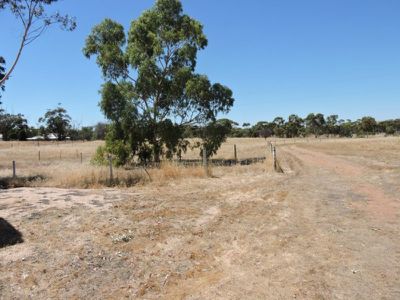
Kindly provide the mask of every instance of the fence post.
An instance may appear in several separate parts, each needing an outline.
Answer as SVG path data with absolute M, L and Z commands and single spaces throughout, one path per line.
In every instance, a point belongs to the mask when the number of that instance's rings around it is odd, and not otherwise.
M 81 151 L 80 156 L 81 165 L 83 162 L 83 155 Z
M 15 180 L 16 176 L 16 162 L 14 161 L 12 163 L 13 173 L 13 177 Z
M 234 148 L 234 157 L 235 163 L 236 165 L 238 161 L 237 152 L 237 147 L 235 143 Z
M 62 158 L 62 153 L 60 149 L 59 159 L 61 160 Z
M 208 166 L 207 151 L 204 146 L 203 151 L 203 165 L 205 172 L 205 173 L 207 177 L 209 173 L 208 172 Z
M 275 172 L 277 169 L 277 162 L 276 153 L 276 149 L 274 146 L 272 151 L 273 157 L 273 165 Z
M 40 163 L 41 159 L 41 153 L 39 149 L 38 154 L 38 160 Z
M 114 181 L 113 170 L 112 160 L 112 156 L 110 154 L 108 157 L 109 163 L 110 179 L 110 184 L 112 185 Z

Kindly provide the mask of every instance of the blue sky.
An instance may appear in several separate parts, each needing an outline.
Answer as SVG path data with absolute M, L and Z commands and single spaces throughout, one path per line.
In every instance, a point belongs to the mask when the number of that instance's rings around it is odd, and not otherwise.
M 198 72 L 207 74 L 212 81 L 228 85 L 234 92 L 236 103 L 228 117 L 241 123 L 272 119 L 276 116 L 286 117 L 293 112 L 302 116 L 310 112 L 321 112 L 325 114 L 338 114 L 343 118 L 356 119 L 365 115 L 372 115 L 381 120 L 400 117 L 400 0 L 234 0 L 182 0 L 185 12 L 202 22 L 209 41 L 209 47 L 200 53 L 198 59 Z M 89 61 L 81 54 L 84 42 L 92 27 L 107 17 L 122 23 L 128 29 L 131 20 L 138 17 L 142 11 L 152 6 L 155 1 L 145 0 L 61 0 L 54 8 L 77 17 L 78 29 L 71 33 L 52 28 L 26 49 L 12 77 L 8 82 L 2 100 L 6 109 L 13 113 L 23 113 L 33 126 L 46 109 L 54 107 L 60 102 L 67 108 L 76 125 L 90 125 L 104 119 L 98 107 L 99 96 L 98 91 L 103 80 L 93 58 Z M 15 55 L 22 29 L 15 18 L 2 10 L 0 14 L 0 26 L 1 30 L 0 53 L 10 64 Z

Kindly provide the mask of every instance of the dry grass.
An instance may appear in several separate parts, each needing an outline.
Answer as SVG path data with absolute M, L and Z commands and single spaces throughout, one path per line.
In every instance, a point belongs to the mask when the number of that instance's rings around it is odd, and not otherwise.
M 237 147 L 238 160 L 259 157 L 263 157 L 266 155 L 267 147 L 267 140 L 260 138 L 231 138 L 226 141 L 221 147 L 218 152 L 213 158 L 218 159 L 234 159 L 234 145 L 238 146 Z M 200 159 L 199 149 L 193 149 L 195 150 L 190 150 L 185 154 L 183 155 L 183 159 Z
M 164 162 L 159 169 L 142 169 L 126 170 L 122 168 L 114 168 L 114 183 L 110 183 L 108 167 L 95 166 L 89 163 L 96 150 L 103 142 L 95 142 L 0 142 L 0 178 L 8 178 L 12 176 L 12 161 L 16 161 L 17 169 L 17 175 L 20 179 L 14 186 L 73 188 L 100 188 L 111 185 L 121 187 L 127 187 L 152 181 L 153 183 L 162 184 L 170 180 L 205 177 L 205 172 L 202 166 L 185 167 L 171 162 Z M 214 158 L 221 159 L 234 159 L 233 145 L 237 145 L 238 159 L 266 156 L 266 141 L 262 139 L 230 139 L 224 144 Z M 184 156 L 183 159 L 199 159 L 198 149 L 188 151 Z M 229 168 L 213 168 L 212 173 L 226 172 Z M 234 167 L 240 171 L 240 167 Z
M 105 186 L 110 186 L 109 173 L 108 167 L 92 166 L 90 161 L 96 150 L 104 142 L 90 142 L 0 142 L 0 178 L 10 178 L 12 174 L 12 161 L 16 161 L 18 181 L 11 182 L 10 186 L 53 187 L 64 188 L 101 188 Z M 305 148 L 324 151 L 331 154 L 347 156 L 357 156 L 359 161 L 363 158 L 373 158 L 379 161 L 394 161 L 400 150 L 400 138 L 396 137 L 390 138 L 375 137 L 377 138 L 359 139 L 271 139 L 242 138 L 228 139 L 213 158 L 218 159 L 234 159 L 234 145 L 237 145 L 238 160 L 259 157 L 267 157 L 267 161 L 263 164 L 257 164 L 258 171 L 272 171 L 272 163 L 268 149 L 267 142 L 272 142 L 278 146 L 278 158 L 280 158 L 279 148 L 292 145 L 297 145 Z M 190 178 L 198 178 L 206 176 L 202 166 L 185 167 L 172 162 L 164 162 L 159 169 L 142 169 L 126 170 L 122 168 L 114 169 L 114 179 L 112 186 L 125 187 L 152 182 L 158 184 L 163 184 L 171 180 Z M 246 167 L 242 166 L 230 167 L 217 167 L 213 166 L 211 175 L 219 177 L 226 173 L 238 174 L 246 171 Z M 199 159 L 199 149 L 189 150 L 182 159 Z M 382 151 L 386 156 L 379 155 Z M 83 161 L 81 162 L 81 152 Z
M 346 139 L 332 139 L 303 141 L 298 143 L 303 147 L 311 149 L 320 150 L 328 154 L 348 156 L 364 156 L 364 157 L 380 159 L 384 155 L 387 159 L 395 160 L 400 150 L 400 137 L 372 137 L 370 138 Z

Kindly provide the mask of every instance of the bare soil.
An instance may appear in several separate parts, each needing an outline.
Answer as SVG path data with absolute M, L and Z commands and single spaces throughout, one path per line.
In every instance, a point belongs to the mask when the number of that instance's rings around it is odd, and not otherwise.
M 264 165 L 215 169 L 213 178 L 194 178 L 172 181 L 162 185 L 149 185 L 123 190 L 106 190 L 18 189 L 0 191 L 0 215 L 23 234 L 24 243 L 0 249 L 0 299 L 48 298 L 97 299 L 376 299 L 400 299 L 400 198 L 400 167 L 398 160 L 399 143 L 375 149 L 367 141 L 343 144 L 326 142 L 286 144 L 278 147 L 278 155 L 284 174 L 273 173 Z

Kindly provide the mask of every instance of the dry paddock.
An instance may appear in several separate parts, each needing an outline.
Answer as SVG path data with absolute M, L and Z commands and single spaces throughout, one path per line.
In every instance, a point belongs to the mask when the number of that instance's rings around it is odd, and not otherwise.
M 109 184 L 109 168 L 105 166 L 96 166 L 90 163 L 95 153 L 97 148 L 104 143 L 100 141 L 95 142 L 0 142 L 0 177 L 7 178 L 13 176 L 12 161 L 16 161 L 16 170 L 17 176 L 23 179 L 30 179 L 26 182 L 22 182 L 22 185 L 33 187 L 86 188 L 101 188 Z M 149 181 L 149 174 L 152 181 L 163 182 L 169 179 L 175 179 L 179 177 L 203 177 L 204 173 L 201 167 L 186 167 L 165 161 L 159 169 L 150 169 L 148 174 L 141 168 L 135 170 L 115 169 L 114 172 L 116 185 L 123 187 L 146 183 Z M 230 160 L 234 158 L 234 145 L 237 145 L 237 158 L 240 160 L 244 159 L 265 157 L 267 152 L 267 142 L 263 139 L 230 139 L 224 144 L 213 158 Z M 183 156 L 183 160 L 189 160 L 200 159 L 199 149 L 190 150 Z
M 400 299 L 400 198 L 399 138 L 373 138 L 369 139 L 320 140 L 275 140 L 280 165 L 285 173 L 276 173 L 272 170 L 270 154 L 266 153 L 266 141 L 259 139 L 230 139 L 218 154 L 227 159 L 233 154 L 232 145 L 237 144 L 239 157 L 267 155 L 267 162 L 247 166 L 212 167 L 212 177 L 205 178 L 201 169 L 169 166 L 152 174 L 157 180 L 142 183 L 129 188 L 64 189 L 61 179 L 80 166 L 73 156 L 78 145 L 67 145 L 71 154 L 70 163 L 50 162 L 46 168 L 53 168 L 54 177 L 39 184 L 51 186 L 11 189 L 0 192 L 0 229 L 14 234 L 16 245 L 0 247 L 0 299 L 48 298 L 155 299 Z M 2 143 L 0 153 L 2 168 L 12 155 L 26 160 L 26 172 L 45 172 L 37 162 L 28 163 L 38 148 L 11 150 Z M 88 155 L 96 148 L 93 143 L 87 143 L 80 146 Z M 57 149 L 57 145 L 42 145 L 41 149 Z M 86 160 L 81 169 L 91 168 Z

